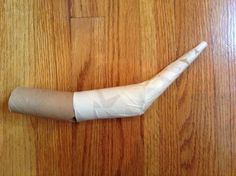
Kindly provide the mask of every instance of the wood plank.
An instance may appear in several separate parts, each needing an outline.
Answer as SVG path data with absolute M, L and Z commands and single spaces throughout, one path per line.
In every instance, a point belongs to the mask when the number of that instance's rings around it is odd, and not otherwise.
M 107 0 L 69 0 L 70 6 L 70 10 L 72 18 L 73 17 L 102 17 L 106 14 L 107 4 Z
M 29 84 L 30 74 L 29 75 L 30 67 L 29 63 L 30 61 L 30 55 L 33 51 L 24 48 L 30 48 L 33 42 L 30 38 L 33 36 L 29 34 L 33 28 L 32 24 L 32 11 L 28 10 L 32 8 L 33 4 L 25 1 L 6 1 L 1 3 L 1 13 L 0 12 L 1 20 L 1 36 L 0 34 L 1 42 L 0 63 L 1 67 L 0 80 L 1 89 L 0 98 L 0 114 L 1 128 L 0 165 L 0 175 L 16 175 L 19 173 L 23 172 L 27 175 L 36 175 L 37 170 L 36 161 L 36 150 L 34 146 L 35 137 L 34 130 L 31 125 L 29 118 L 25 118 L 21 115 L 17 116 L 8 112 L 7 103 L 10 92 L 15 86 Z
M 210 4 L 212 8 L 215 8 L 215 11 L 211 11 L 211 18 L 210 22 L 211 30 L 213 61 L 214 65 L 215 89 L 215 109 L 216 115 L 215 117 L 216 121 L 215 130 L 216 138 L 215 145 L 217 155 L 214 157 L 216 158 L 215 165 L 218 167 L 216 172 L 222 175 L 224 174 L 229 175 L 235 175 L 236 173 L 235 158 L 234 154 L 236 150 L 235 143 L 235 114 L 236 110 L 235 97 L 235 82 L 236 78 L 235 69 L 235 31 L 235 11 L 236 3 L 232 1 L 223 2 L 221 1 L 211 1 Z
M 145 175 L 161 175 L 163 174 L 170 175 L 174 173 L 178 176 L 179 167 L 178 163 L 179 159 L 178 141 L 177 126 L 176 127 L 177 117 L 176 111 L 177 107 L 176 100 L 176 86 L 174 83 L 150 108 L 144 115 L 144 130 L 145 160 Z M 156 74 L 170 63 L 176 59 L 175 33 L 174 18 L 174 5 L 173 1 L 166 1 L 164 2 L 151 0 L 147 1 L 141 0 L 141 14 L 142 45 L 142 63 L 143 75 L 147 79 Z
M 72 18 L 71 21 L 72 55 L 73 87 L 75 91 L 82 90 L 90 89 L 99 88 L 103 87 L 106 83 L 106 79 L 107 72 L 106 65 L 107 63 L 105 51 L 105 33 L 104 18 Z M 73 175 L 102 175 L 105 171 L 104 162 L 104 158 L 109 157 L 103 152 L 106 152 L 107 144 L 104 140 L 107 131 L 105 126 L 103 126 L 102 122 L 97 122 L 87 122 L 74 125 L 73 132 L 73 140 L 74 138 L 73 147 L 74 154 L 73 157 Z
M 175 3 L 176 11 L 176 37 L 178 50 L 177 53 L 183 52 L 187 50 L 187 46 L 193 46 L 201 40 L 206 40 L 210 45 L 197 61 L 193 64 L 191 69 L 177 81 L 178 97 L 178 118 L 180 157 L 180 167 L 181 165 L 180 175 L 214 175 L 215 171 L 214 159 L 213 159 L 215 150 L 214 143 L 215 138 L 214 123 L 215 112 L 214 111 L 214 103 L 215 99 L 214 94 L 214 75 L 211 51 L 212 47 L 209 38 L 209 25 L 208 20 L 209 14 L 207 2 L 191 1 L 178 1 Z M 189 7 L 198 7 L 190 10 Z M 202 19 L 197 17 L 202 16 Z
M 111 2 L 109 11 L 108 18 L 73 18 L 71 22 L 72 28 L 72 41 L 73 73 L 75 80 L 75 89 L 80 90 L 85 90 L 89 89 L 115 86 L 128 84 L 141 81 L 140 68 L 140 51 L 139 26 L 138 5 L 137 1 L 124 2 L 118 4 Z M 74 162 L 73 168 L 75 175 L 91 175 L 95 174 L 100 175 L 143 175 L 143 150 L 142 121 L 138 118 L 134 119 L 130 119 L 104 120 L 82 123 L 75 127 L 73 131 L 73 136 L 76 140 L 74 145 L 75 157 L 74 161 L 79 158 L 79 161 Z M 129 74 L 126 73 L 129 69 Z M 127 19 L 128 23 L 124 20 Z
M 106 50 L 109 61 L 109 77 L 107 77 L 109 87 L 110 86 L 115 86 L 131 84 L 140 82 L 144 80 L 142 77 L 141 44 L 141 39 L 140 32 L 141 27 L 140 20 L 140 10 L 139 0 L 122 0 L 118 1 L 109 1 L 108 4 L 106 27 L 107 35 L 107 46 Z M 113 128 L 121 134 L 121 153 L 120 158 L 122 158 L 119 163 L 120 165 L 117 175 L 144 175 L 144 143 L 143 118 L 135 117 L 137 118 L 128 118 L 119 120 L 113 125 L 121 126 L 118 128 Z M 114 163 L 109 163 L 108 160 L 105 164 L 108 163 L 111 169 Z M 109 174 L 112 175 L 113 171 Z
M 2 141 L 0 165 L 0 175 L 63 175 L 71 173 L 70 165 L 72 146 L 72 142 L 71 124 L 49 120 L 43 120 L 23 115 L 8 113 L 7 103 L 10 92 L 17 86 L 33 87 L 48 88 L 62 90 L 71 90 L 71 75 L 70 68 L 71 64 L 70 57 L 70 43 L 67 1 L 63 0 L 57 1 L 45 1 L 41 0 L 35 1 L 28 1 L 24 0 L 16 1 L 3 1 L 3 7 L 0 12 L 3 20 L 0 25 L 4 27 L 1 39 L 1 46 L 4 52 L 1 52 L 1 66 L 4 70 L 1 70 L 1 86 L 1 111 L 1 133 Z
M 223 52 L 228 55 L 229 68 L 230 74 L 229 72 L 230 96 L 230 140 L 232 140 L 231 146 L 232 148 L 230 152 L 231 152 L 231 175 L 235 175 L 236 171 L 236 154 L 235 156 L 236 148 L 236 98 L 236 31 L 236 10 L 235 12 L 236 6 L 236 2 L 232 0 L 231 1 L 227 1 L 227 16 L 228 14 L 227 21 L 227 44 L 225 44 L 229 47 Z M 223 36 L 222 39 L 224 39 Z
M 35 47 L 34 54 L 35 52 L 34 61 L 35 66 L 34 81 L 34 87 L 48 88 L 58 90 L 65 90 L 69 91 L 72 90 L 71 78 L 72 74 L 71 70 L 70 43 L 70 25 L 67 0 L 63 0 L 43 1 L 41 0 L 34 3 L 34 43 Z M 72 166 L 71 162 L 72 158 L 72 124 L 65 122 L 49 120 L 39 120 L 33 122 L 33 124 L 37 126 L 36 130 L 37 138 L 36 148 L 37 156 L 37 169 L 38 175 L 72 175 Z

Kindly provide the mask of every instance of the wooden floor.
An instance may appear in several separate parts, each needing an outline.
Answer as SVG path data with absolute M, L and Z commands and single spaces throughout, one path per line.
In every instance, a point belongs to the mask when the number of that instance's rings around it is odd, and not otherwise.
M 236 0 L 230 0 L 53 0 L 0 0 L 0 176 L 12 175 L 63 176 L 77 175 L 92 176 L 120 175 L 125 176 L 148 175 L 213 176 L 236 176 Z M 7 102 L 11 91 L 18 86 L 41 88 L 70 91 L 84 90 L 137 83 L 150 78 L 179 56 L 203 40 L 208 41 L 209 47 L 201 56 L 151 107 L 143 116 L 134 118 L 92 121 L 75 124 L 65 122 L 42 119 L 8 112 Z

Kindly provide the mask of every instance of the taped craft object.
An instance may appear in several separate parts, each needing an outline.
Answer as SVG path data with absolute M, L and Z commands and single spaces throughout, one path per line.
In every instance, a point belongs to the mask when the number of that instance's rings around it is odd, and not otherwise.
M 124 86 L 108 88 L 77 92 L 61 92 L 42 89 L 20 88 L 16 88 L 12 93 L 9 99 L 9 111 L 38 116 L 73 121 L 81 121 L 97 119 L 127 117 L 140 115 L 144 113 L 157 98 L 161 95 L 200 54 L 207 46 L 207 42 L 201 42 L 200 44 L 172 63 L 151 79 L 141 83 Z

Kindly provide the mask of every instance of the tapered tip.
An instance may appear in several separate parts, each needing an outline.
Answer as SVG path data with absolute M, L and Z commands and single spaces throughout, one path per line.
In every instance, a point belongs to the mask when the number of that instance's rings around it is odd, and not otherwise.
M 208 46 L 207 42 L 203 41 L 197 46 L 196 47 L 195 49 L 200 52 L 198 53 L 200 53 Z
M 178 59 L 180 61 L 182 61 L 188 64 L 189 66 L 197 57 L 198 59 L 198 57 L 208 45 L 207 42 L 203 41 L 194 48 L 188 52 Z

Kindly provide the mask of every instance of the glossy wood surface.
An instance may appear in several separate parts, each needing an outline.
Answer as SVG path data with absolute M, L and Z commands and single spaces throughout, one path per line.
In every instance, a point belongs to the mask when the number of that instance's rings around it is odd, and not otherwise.
M 11 175 L 75 175 L 102 175 L 153 175 L 232 176 L 236 175 L 236 1 L 232 0 L 116 0 L 0 0 L 0 137 L 0 175 L 6 176 Z M 11 91 L 18 86 L 55 89 L 53 90 L 78 91 L 137 83 L 150 78 L 170 63 L 203 40 L 207 41 L 209 46 L 199 58 L 150 108 L 143 116 L 139 117 L 122 119 L 89 121 L 76 124 L 16 114 L 8 112 L 7 102 Z

